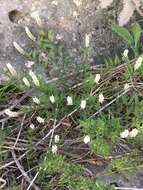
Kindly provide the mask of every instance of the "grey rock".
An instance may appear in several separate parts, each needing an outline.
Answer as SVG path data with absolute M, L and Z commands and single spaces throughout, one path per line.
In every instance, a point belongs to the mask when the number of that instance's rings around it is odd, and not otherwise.
M 34 21 L 30 15 L 36 11 L 39 15 L 42 21 L 42 26 L 40 26 L 46 30 L 50 28 L 54 30 L 56 35 L 58 39 L 62 40 L 66 45 L 69 52 L 71 56 L 75 58 L 75 62 L 80 62 L 81 58 L 81 49 L 84 45 L 84 40 L 85 34 L 91 34 L 91 45 L 92 49 L 91 54 L 91 62 L 96 62 L 101 63 L 101 61 L 98 57 L 104 55 L 104 56 L 118 50 L 120 46 L 119 40 L 111 31 L 110 26 L 112 22 L 117 19 L 116 15 L 120 7 L 116 7 L 116 2 L 109 8 L 111 9 L 102 10 L 98 8 L 99 2 L 98 0 L 89 0 L 79 1 L 81 2 L 80 6 L 76 6 L 78 1 L 68 0 L 24 0 L 0 0 L 0 64 L 1 68 L 8 62 L 9 62 L 20 67 L 24 64 L 25 59 L 13 48 L 12 42 L 15 41 L 19 43 L 23 47 L 26 49 L 31 47 L 32 45 L 31 41 L 27 37 L 24 30 L 24 27 L 27 26 L 31 29 L 34 34 L 37 34 L 40 27 L 39 28 Z M 115 46 L 118 42 L 118 47 Z

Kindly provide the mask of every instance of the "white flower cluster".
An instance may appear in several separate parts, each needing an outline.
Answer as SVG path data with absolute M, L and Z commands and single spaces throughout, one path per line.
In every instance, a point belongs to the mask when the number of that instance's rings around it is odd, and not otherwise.
M 58 144 L 60 140 L 60 136 L 59 135 L 55 135 L 54 138 L 54 140 L 55 144 L 53 144 L 51 149 L 53 154 L 56 154 L 58 150 L 57 142 Z
M 134 69 L 135 71 L 139 69 L 141 66 L 143 61 L 143 57 L 139 57 L 136 61 L 135 66 L 134 64 Z
M 133 138 L 137 136 L 139 131 L 137 130 L 139 129 L 135 128 L 130 131 L 127 129 L 126 129 L 122 132 L 120 133 L 120 137 L 123 138 L 127 138 L 128 137 Z
M 123 55 L 126 59 L 128 56 L 129 50 L 127 49 L 125 49 L 123 53 Z

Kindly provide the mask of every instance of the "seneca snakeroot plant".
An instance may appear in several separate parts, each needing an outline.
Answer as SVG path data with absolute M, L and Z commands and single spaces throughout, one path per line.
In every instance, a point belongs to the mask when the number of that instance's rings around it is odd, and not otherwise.
M 35 63 L 34 61 L 27 61 L 25 64 L 26 67 L 30 69 Z
M 24 49 L 16 42 L 13 42 L 13 45 L 18 52 L 23 55 L 26 55 L 26 53 Z
M 67 105 L 70 105 L 68 106 L 73 105 L 73 100 L 71 96 L 68 96 L 67 99 Z
M 40 104 L 40 100 L 36 97 L 34 97 L 32 98 L 34 103 L 39 104 Z
M 25 85 L 25 86 L 30 87 L 30 83 L 26 77 L 22 77 L 24 78 L 22 80 Z
M 139 69 L 142 63 L 143 59 L 142 57 L 139 57 L 136 62 L 134 66 L 134 69 L 135 71 Z
M 123 53 L 123 55 L 125 58 L 128 57 L 129 50 L 127 49 L 125 49 Z
M 60 139 L 60 136 L 59 135 L 55 135 L 54 138 L 55 143 L 59 143 Z
M 39 116 L 35 118 L 37 119 L 36 120 L 40 123 L 42 124 L 45 123 L 45 119 Z
M 52 153 L 55 154 L 56 154 L 58 149 L 57 145 L 52 145 Z
M 129 130 L 128 129 L 124 130 L 124 131 L 120 133 L 120 137 L 123 138 L 127 138 L 129 135 Z
M 105 98 L 104 99 L 103 93 L 100 93 L 99 96 L 99 102 L 102 104 L 103 103 Z
M 139 131 L 137 130 L 139 129 L 136 128 L 132 129 L 129 133 L 129 137 L 133 138 L 137 136 Z
M 85 36 L 85 47 L 88 48 L 89 48 L 90 44 L 90 36 L 91 35 L 87 34 Z
M 99 83 L 101 77 L 100 74 L 96 74 L 94 82 L 97 84 Z
M 32 122 L 29 127 L 33 130 L 35 129 L 35 126 Z
M 124 86 L 124 90 L 128 90 L 130 87 L 130 85 L 126 83 Z
M 14 67 L 9 63 L 7 63 L 6 66 L 8 70 L 12 76 L 16 76 L 17 74 L 17 73 Z
M 88 135 L 87 134 L 84 138 L 84 143 L 87 144 L 90 142 L 90 136 Z
M 81 109 L 85 109 L 86 107 L 86 100 L 81 100 L 81 104 L 80 105 Z

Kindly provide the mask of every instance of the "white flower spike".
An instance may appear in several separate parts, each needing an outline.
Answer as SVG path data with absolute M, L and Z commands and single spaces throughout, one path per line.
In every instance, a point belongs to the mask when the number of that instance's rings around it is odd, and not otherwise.
M 19 115 L 19 113 L 17 112 L 11 111 L 10 109 L 6 109 L 4 112 L 7 116 L 12 117 L 18 117 Z
M 36 41 L 36 37 L 32 34 L 28 27 L 25 27 L 25 31 L 27 35 L 31 40 L 35 42 Z
M 87 34 L 85 36 L 85 47 L 88 48 L 89 48 L 90 44 L 90 36 L 91 35 Z
M 22 79 L 24 84 L 26 85 L 24 86 L 30 87 L 30 83 L 26 77 L 22 77 L 24 78 Z
M 33 130 L 35 129 L 35 126 L 32 122 L 29 127 Z
M 87 144 L 90 142 L 90 136 L 88 135 L 87 134 L 84 138 L 84 143 Z
M 81 104 L 80 105 L 81 109 L 85 109 L 86 107 L 86 100 L 81 100 Z
M 36 11 L 31 14 L 32 18 L 36 21 L 37 25 L 41 26 L 42 24 L 42 22 L 39 15 L 37 11 Z
M 37 77 L 33 71 L 31 69 L 29 72 L 30 77 L 32 78 L 33 82 L 36 86 L 40 86 L 40 83 Z
M 55 135 L 54 138 L 55 143 L 59 143 L 60 139 L 59 135 Z
M 51 103 L 54 104 L 55 102 L 55 98 L 52 94 L 49 98 Z
M 14 67 L 9 63 L 6 64 L 7 68 L 12 76 L 16 76 L 17 74 L 17 73 Z
M 124 131 L 120 133 L 120 137 L 123 138 L 127 138 L 129 135 L 129 130 L 128 129 L 124 130 Z
M 34 97 L 32 98 L 34 103 L 39 104 L 40 104 L 40 100 L 36 97 Z
M 72 97 L 68 96 L 67 99 L 67 105 L 71 106 L 72 104 L 73 106 L 73 101 Z
M 133 138 L 137 136 L 139 131 L 137 130 L 139 129 L 136 128 L 132 129 L 129 133 L 129 137 Z
M 129 50 L 127 49 L 125 49 L 123 53 L 123 55 L 125 58 L 128 57 Z
M 142 63 L 143 59 L 142 57 L 139 57 L 136 62 L 134 66 L 134 69 L 135 71 L 138 70 Z
M 103 103 L 105 98 L 104 97 L 102 93 L 100 93 L 99 96 L 99 102 L 102 104 Z
M 130 87 L 130 85 L 126 83 L 124 86 L 124 89 L 125 91 L 129 89 Z
M 43 118 L 39 116 L 36 118 L 39 123 L 43 124 L 45 122 L 44 118 Z
M 100 74 L 96 74 L 94 82 L 97 84 L 99 83 L 101 77 Z
M 13 42 L 13 45 L 18 52 L 23 55 L 27 54 L 26 53 L 24 49 L 16 42 Z
M 57 145 L 52 145 L 52 153 L 55 154 L 57 153 L 57 149 L 58 151 Z

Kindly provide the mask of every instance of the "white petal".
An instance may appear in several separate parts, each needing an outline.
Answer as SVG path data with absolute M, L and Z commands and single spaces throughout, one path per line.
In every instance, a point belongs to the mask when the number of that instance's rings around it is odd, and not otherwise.
M 30 69 L 29 74 L 31 77 L 33 81 L 33 82 L 36 86 L 40 86 L 39 80 L 38 79 L 34 72 L 31 70 Z
M 55 102 L 55 97 L 53 95 L 49 97 L 50 100 L 53 105 Z

